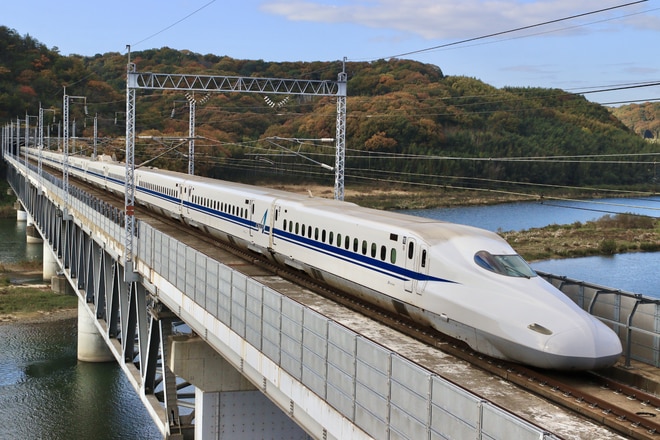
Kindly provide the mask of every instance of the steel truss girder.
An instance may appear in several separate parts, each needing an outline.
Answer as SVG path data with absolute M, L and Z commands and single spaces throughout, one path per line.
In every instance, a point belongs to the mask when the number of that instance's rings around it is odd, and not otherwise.
M 150 73 L 128 72 L 128 88 L 138 89 L 195 91 L 212 92 L 242 92 L 299 95 L 336 96 L 340 91 L 339 85 L 336 81 L 320 80 L 280 79 L 272 78 L 200 75 L 190 74 L 172 74 Z
M 161 304 L 156 304 L 159 313 L 152 313 L 155 301 L 140 281 L 126 283 L 122 261 L 105 250 L 104 243 L 94 239 L 87 227 L 79 223 L 75 216 L 63 217 L 56 203 L 37 191 L 37 187 L 24 185 L 27 180 L 12 167 L 9 172 L 8 179 L 25 208 L 30 214 L 43 237 L 45 246 L 50 244 L 57 256 L 64 273 L 80 298 L 97 320 L 97 326 L 127 377 L 167 438 L 180 438 L 182 432 L 190 428 L 194 415 L 182 417 L 179 413 L 176 376 L 165 367 L 168 363 L 167 336 L 172 333 L 172 324 L 176 317 Z M 72 191 L 72 196 L 83 195 L 77 191 Z M 164 400 L 158 401 L 156 396 L 162 394 Z

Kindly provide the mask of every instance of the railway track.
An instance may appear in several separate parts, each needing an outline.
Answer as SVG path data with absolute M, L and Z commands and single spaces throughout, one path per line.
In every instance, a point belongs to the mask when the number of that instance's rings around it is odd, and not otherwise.
M 187 232 L 211 246 L 218 247 L 271 273 L 292 282 L 392 328 L 421 342 L 482 369 L 491 374 L 558 405 L 565 407 L 599 424 L 607 427 L 631 439 L 660 439 L 660 398 L 594 372 L 582 372 L 560 373 L 533 369 L 484 356 L 470 349 L 466 344 L 443 335 L 428 327 L 422 326 L 403 317 L 386 312 L 322 285 L 306 275 L 287 267 L 278 266 L 254 254 L 233 247 L 193 228 L 187 228 Z M 151 222 L 162 223 L 180 231 L 182 224 L 176 220 L 157 217 L 140 207 L 136 207 L 136 217 Z M 104 200 L 112 199 L 115 206 L 123 210 L 124 200 L 116 195 L 102 193 Z M 101 195 L 98 189 L 76 179 L 76 184 L 93 194 Z

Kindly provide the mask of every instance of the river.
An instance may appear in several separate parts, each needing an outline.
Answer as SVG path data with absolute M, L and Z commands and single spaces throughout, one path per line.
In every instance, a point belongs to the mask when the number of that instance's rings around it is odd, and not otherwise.
M 116 363 L 94 364 L 78 362 L 76 358 L 76 319 L 57 322 L 48 322 L 36 325 L 0 324 L 0 439 L 23 439 L 44 438 L 59 440 L 76 438 L 113 439 L 160 439 L 161 435 L 123 373 Z M 596 219 L 608 212 L 635 212 L 658 217 L 659 198 L 593 201 L 589 204 L 582 202 L 515 203 L 502 205 L 450 208 L 406 212 L 416 215 L 471 225 L 494 231 L 520 230 L 552 224 L 568 224 Z M 636 253 L 604 257 L 591 257 L 566 260 L 554 260 L 532 263 L 535 269 L 660 298 L 657 288 L 660 278 L 657 272 L 648 268 L 660 267 L 660 253 Z M 18 223 L 13 219 L 0 219 L 0 242 L 6 245 L 0 247 L 0 263 L 42 259 L 41 245 L 25 244 L 25 223 Z

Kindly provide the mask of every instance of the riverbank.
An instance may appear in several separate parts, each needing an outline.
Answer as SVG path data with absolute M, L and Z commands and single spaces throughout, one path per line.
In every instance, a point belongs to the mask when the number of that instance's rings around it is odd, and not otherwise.
M 447 207 L 485 205 L 492 205 L 505 203 L 540 200 L 540 195 L 502 191 L 488 190 L 466 190 L 433 186 L 390 184 L 385 181 L 378 184 L 370 184 L 352 185 L 344 189 L 344 200 L 365 207 L 386 210 L 429 209 Z M 311 184 L 277 184 L 262 182 L 262 186 L 294 193 L 310 195 L 314 197 L 329 198 L 334 198 L 334 187 L 325 185 Z M 551 196 L 561 198 L 598 198 L 606 195 L 592 192 L 586 193 L 564 192 L 554 191 Z
M 73 295 L 56 294 L 51 289 L 50 285 L 36 282 L 41 279 L 41 263 L 28 262 L 9 265 L 5 264 L 0 265 L 0 324 L 16 322 L 27 323 L 48 321 L 72 318 L 77 316 L 77 297 Z
M 655 252 L 660 251 L 660 221 L 654 218 L 627 214 L 606 215 L 597 220 L 583 223 L 579 221 L 569 225 L 552 225 L 542 228 L 533 228 L 528 230 L 499 233 L 503 238 L 509 242 L 514 249 L 528 261 L 582 257 L 597 255 L 610 255 L 629 252 Z

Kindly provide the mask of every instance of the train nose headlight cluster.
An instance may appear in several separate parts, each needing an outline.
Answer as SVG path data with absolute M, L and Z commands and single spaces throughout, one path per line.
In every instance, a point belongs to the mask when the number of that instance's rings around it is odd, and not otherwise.
M 552 335 L 553 332 L 540 324 L 534 323 L 529 325 L 528 326 L 529 329 L 544 335 Z

